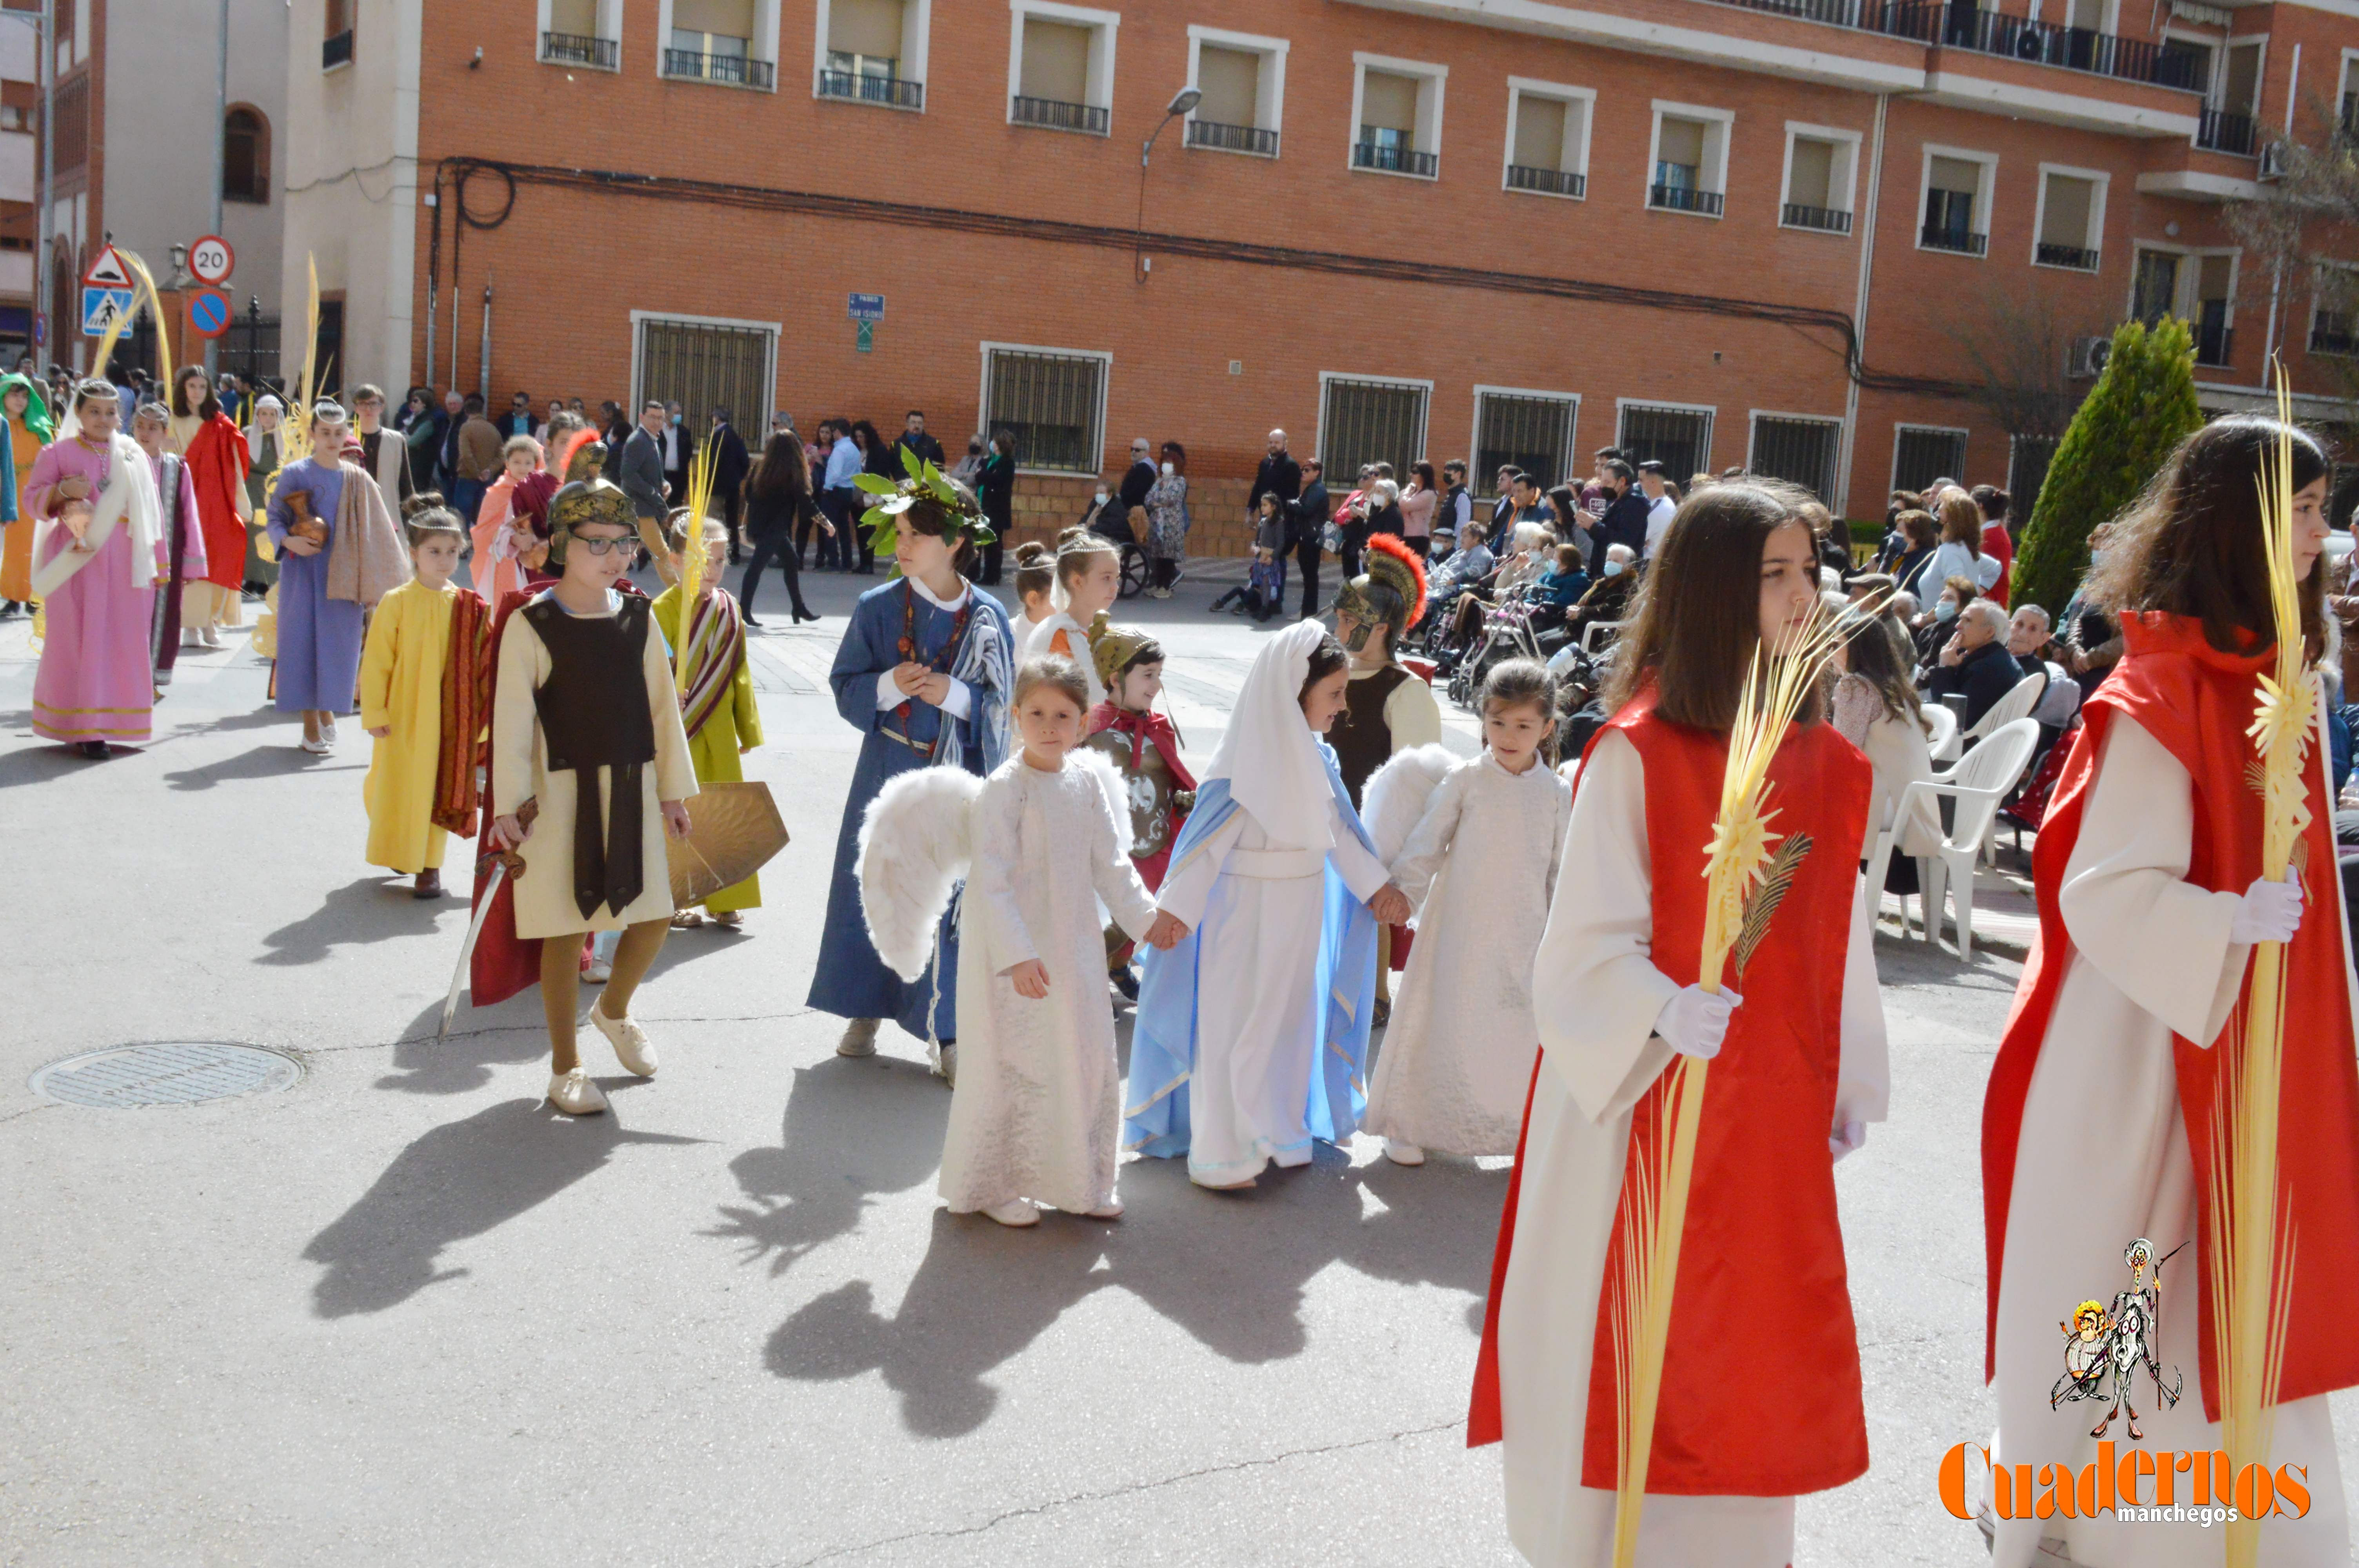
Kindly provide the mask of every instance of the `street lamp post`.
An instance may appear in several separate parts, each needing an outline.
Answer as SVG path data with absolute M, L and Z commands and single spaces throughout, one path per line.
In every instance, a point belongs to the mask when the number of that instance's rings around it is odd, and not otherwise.
M 1183 88 L 1169 101 L 1164 116 L 1142 146 L 1137 218 L 1134 229 L 1135 283 L 1144 284 L 1152 263 L 1143 255 L 1143 229 L 1146 184 L 1152 149 L 1161 132 L 1172 120 L 1186 115 L 1197 107 L 1202 98 L 1200 90 L 1192 86 Z

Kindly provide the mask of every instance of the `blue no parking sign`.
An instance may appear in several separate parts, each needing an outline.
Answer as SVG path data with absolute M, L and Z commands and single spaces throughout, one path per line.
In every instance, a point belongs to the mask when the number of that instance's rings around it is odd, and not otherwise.
M 226 291 L 217 288 L 201 288 L 188 295 L 188 315 L 190 330 L 199 336 L 210 339 L 221 336 L 228 328 L 233 310 Z

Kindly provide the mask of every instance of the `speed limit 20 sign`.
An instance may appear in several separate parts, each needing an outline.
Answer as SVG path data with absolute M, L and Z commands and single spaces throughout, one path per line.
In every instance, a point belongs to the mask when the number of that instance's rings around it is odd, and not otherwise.
M 227 241 L 221 236 L 209 234 L 201 238 L 190 246 L 188 257 L 189 270 L 202 282 L 216 286 L 225 283 L 234 270 L 234 252 Z

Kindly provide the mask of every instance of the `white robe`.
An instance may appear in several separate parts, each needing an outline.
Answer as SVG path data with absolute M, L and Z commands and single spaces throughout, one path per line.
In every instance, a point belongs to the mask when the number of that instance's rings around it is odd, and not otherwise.
M 1459 763 L 1437 788 L 1393 867 L 1395 882 L 1422 908 L 1397 1003 L 1385 1035 L 1364 1126 L 1371 1133 L 1458 1155 L 1504 1155 L 1515 1152 L 1538 1038 L 1532 998 L 1533 958 L 1548 918 L 1571 809 L 1571 785 L 1544 765 L 1511 774 L 1487 752 Z
M 2173 1033 L 2211 1045 L 2237 1001 L 2250 949 L 2228 941 L 2240 894 L 2209 891 L 2187 882 L 2194 827 L 2193 784 L 2180 762 L 2132 719 L 2113 718 L 2058 900 L 2071 949 L 2024 1105 L 1999 1287 L 1994 1360 L 1999 1419 L 1993 1462 L 2085 1465 L 2096 1456 L 2091 1431 L 2111 1402 L 2078 1401 L 2052 1411 L 2049 1391 L 2065 1367 L 2061 1324 L 2085 1298 L 2109 1303 L 2131 1280 L 2121 1253 L 2134 1238 L 2148 1238 L 2158 1257 L 2193 1238 L 2199 1217 L 2173 1056 Z M 2327 1399 L 2314 1396 L 2277 1408 L 2270 1463 L 2308 1466 L 2311 1510 L 2299 1521 L 2273 1517 L 2260 1530 L 2262 1564 L 2344 1568 L 2351 1562 L 2345 1504 Z M 2066 1540 L 2075 1564 L 2207 1568 L 2221 1562 L 2222 1530 L 2178 1522 L 2127 1522 L 2112 1516 L 1996 1520 L 1995 1568 L 2027 1568 L 2043 1535 Z M 2199 1371 L 2198 1274 L 2192 1248 L 2163 1270 L 2158 1355 L 2166 1380 L 2183 1375 L 2184 1391 L 2176 1408 L 2163 1410 L 2143 1374 L 2133 1396 L 2149 1452 L 2217 1449 L 2219 1427 L 2204 1419 Z M 2326 754 L 2322 729 L 2313 734 L 2311 767 Z M 2119 1452 L 2130 1446 L 2118 1419 L 2109 1433 Z M 2174 1495 L 2183 1504 L 2190 1495 L 2182 1475 Z
M 1190 1176 L 1206 1184 L 1225 1185 L 1253 1178 L 1271 1161 L 1285 1168 L 1310 1163 L 1312 1140 L 1305 1120 L 1310 1081 L 1321 1044 L 1327 999 L 1316 992 L 1315 973 L 1322 925 L 1325 862 L 1331 860 L 1353 894 L 1364 901 L 1387 884 L 1386 870 L 1342 820 L 1331 801 L 1326 816 L 1333 848 L 1324 850 L 1274 844 L 1252 813 L 1241 805 L 1162 885 L 1158 904 L 1200 935 L 1196 1060 L 1190 1084 Z
M 1536 960 L 1534 991 L 1543 1052 L 1527 1131 L 1512 1254 L 1501 1297 L 1498 1339 L 1507 1520 L 1513 1544 L 1538 1568 L 1582 1568 L 1611 1562 L 1614 1494 L 1580 1485 L 1596 1318 L 1605 1258 L 1619 1199 L 1633 1107 L 1673 1056 L 1652 1029 L 1664 1003 L 1680 989 L 1649 960 L 1652 912 L 1643 763 L 1626 735 L 1609 730 L 1591 752 L 1571 812 L 1555 898 Z M 1791 1498 L 1649 1496 L 1644 1505 L 1637 1562 L 1645 1568 L 1787 1568 L 1794 1549 L 1794 1503 Z M 1886 1038 L 1864 906 L 1854 902 L 1843 980 L 1843 1036 L 1834 1122 L 1882 1120 L 1887 1090 Z
M 1098 900 L 1133 936 L 1143 939 L 1154 918 L 1154 903 L 1124 848 L 1107 794 L 1087 767 L 1072 762 L 1054 774 L 1034 769 L 1018 752 L 985 780 L 971 809 L 975 854 L 964 895 L 958 978 L 959 1067 L 938 1186 L 951 1211 L 971 1212 L 1023 1197 L 1071 1212 L 1087 1212 L 1114 1196 L 1120 1130 L 1120 1083 Z M 1034 958 L 1049 970 L 1049 995 L 1037 1000 L 1019 996 L 1005 971 Z
M 1055 652 L 1050 643 L 1060 632 L 1067 635 L 1068 655 L 1078 664 L 1086 679 L 1091 707 L 1106 700 L 1107 692 L 1095 668 L 1093 646 L 1086 629 L 1067 611 L 1059 611 L 1041 622 L 1030 633 L 1018 660 L 1047 656 Z

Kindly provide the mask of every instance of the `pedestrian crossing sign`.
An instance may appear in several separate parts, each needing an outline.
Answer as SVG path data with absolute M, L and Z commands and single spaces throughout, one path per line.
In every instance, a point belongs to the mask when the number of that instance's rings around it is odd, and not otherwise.
M 108 287 L 85 286 L 82 290 L 82 334 L 87 337 L 103 338 L 118 317 L 128 317 L 133 311 L 135 294 L 131 287 Z

